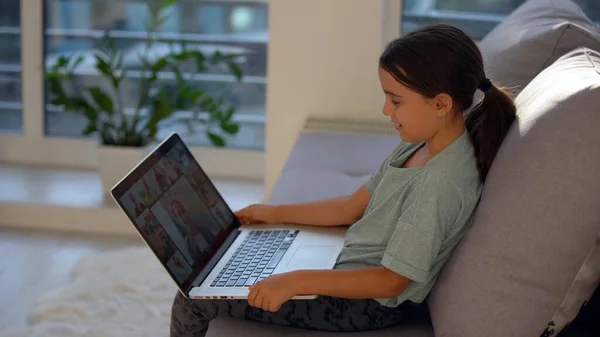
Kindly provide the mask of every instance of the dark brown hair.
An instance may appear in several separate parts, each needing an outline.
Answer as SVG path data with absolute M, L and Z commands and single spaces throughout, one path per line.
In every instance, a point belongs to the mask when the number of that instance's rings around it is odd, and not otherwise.
M 476 88 L 485 91 L 484 98 L 465 116 L 465 125 L 474 146 L 480 177 L 484 181 L 496 154 L 516 115 L 516 110 L 513 100 L 504 90 L 490 83 L 485 74 L 481 52 L 471 38 L 458 28 L 443 24 L 436 24 L 421 28 L 391 42 L 381 56 L 379 62 L 380 67 L 394 76 L 396 80 L 424 96 L 432 98 L 441 93 L 450 95 L 460 110 L 464 111 L 472 105 Z

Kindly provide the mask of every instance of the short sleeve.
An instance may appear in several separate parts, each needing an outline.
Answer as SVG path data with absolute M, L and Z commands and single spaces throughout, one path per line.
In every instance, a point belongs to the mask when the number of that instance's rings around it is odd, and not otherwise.
M 365 186 L 368 191 L 373 194 L 377 186 L 381 180 L 390 162 L 400 154 L 405 144 L 402 143 L 396 147 L 388 156 L 383 162 L 377 171 L 374 172 L 365 183 Z
M 459 187 L 448 182 L 425 175 L 419 186 L 414 191 L 409 205 L 402 213 L 397 221 L 396 226 L 388 244 L 382 260 L 383 266 L 395 272 L 416 282 L 424 282 L 429 278 L 432 267 L 435 263 L 447 233 L 461 212 L 462 198 Z

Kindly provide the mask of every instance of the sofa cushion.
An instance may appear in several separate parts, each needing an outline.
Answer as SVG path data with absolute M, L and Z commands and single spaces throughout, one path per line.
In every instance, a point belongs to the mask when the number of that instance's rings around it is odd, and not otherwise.
M 211 321 L 206 337 L 244 337 L 249 336 L 272 337 L 278 337 L 282 336 L 291 337 L 347 337 L 349 333 L 321 332 L 284 327 L 255 322 L 238 320 L 231 318 L 218 318 Z M 356 337 L 434 337 L 433 331 L 430 325 L 414 323 L 398 327 L 372 331 L 351 333 L 351 336 Z
M 570 0 L 529 0 L 514 11 L 482 40 L 480 46 L 484 59 L 486 71 L 493 82 L 501 86 L 507 86 L 514 89 L 515 94 L 519 92 L 541 71 L 567 52 L 579 47 L 587 47 L 600 51 L 600 32 L 578 6 Z
M 331 132 L 304 132 L 299 137 L 285 165 L 284 170 L 299 168 L 308 168 L 317 170 L 341 172 L 349 176 L 369 175 L 378 169 L 382 162 L 399 143 L 400 139 L 398 135 L 390 135 Z
M 523 90 L 516 100 L 518 116 L 496 157 L 488 176 L 472 228 L 463 239 L 441 273 L 430 297 L 429 303 L 436 337 L 460 336 L 464 337 L 497 336 L 529 337 L 540 335 L 561 304 L 583 263 L 594 245 L 600 229 L 600 206 L 598 208 L 600 152 L 600 53 L 587 49 L 579 49 L 566 55 L 541 73 Z
M 362 185 L 373 172 L 377 170 L 383 161 L 398 144 L 401 139 L 395 135 L 386 135 L 332 132 L 305 132 L 300 135 L 272 192 L 268 203 L 275 204 L 302 202 L 350 194 Z
M 339 172 L 305 168 L 298 168 L 284 171 L 277 183 L 271 195 L 269 202 L 271 204 L 281 204 L 305 202 L 351 194 L 367 181 L 370 175 L 350 176 Z

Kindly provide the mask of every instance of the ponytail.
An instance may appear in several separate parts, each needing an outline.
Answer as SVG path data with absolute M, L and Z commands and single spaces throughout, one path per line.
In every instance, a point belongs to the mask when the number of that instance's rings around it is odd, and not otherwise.
M 470 136 L 474 149 L 481 180 L 485 181 L 487 174 L 500 147 L 512 123 L 516 117 L 516 108 L 513 101 L 510 97 L 504 90 L 489 83 L 488 87 L 484 88 L 484 97 L 467 115 L 465 121 L 465 126 Z

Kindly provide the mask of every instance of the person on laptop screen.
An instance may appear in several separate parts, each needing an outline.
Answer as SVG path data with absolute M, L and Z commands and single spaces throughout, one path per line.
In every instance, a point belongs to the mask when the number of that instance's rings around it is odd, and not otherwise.
M 177 217 L 177 221 L 183 224 L 187 232 L 185 238 L 186 249 L 194 261 L 200 258 L 200 257 L 215 240 L 215 235 L 203 226 L 199 225 L 193 221 L 186 207 L 177 199 L 173 199 L 171 206 L 172 213 Z
M 418 29 L 391 42 L 379 58 L 378 74 L 385 97 L 383 112 L 395 126 L 401 141 L 375 173 L 353 195 L 298 204 L 270 205 L 253 205 L 235 213 L 242 224 L 278 223 L 320 226 L 349 226 L 343 245 L 333 269 L 299 269 L 271 275 L 249 286 L 248 300 L 228 299 L 191 299 L 179 291 L 174 299 L 171 317 L 171 337 L 204 336 L 212 319 L 218 317 L 230 317 L 298 328 L 338 332 L 375 330 L 403 324 L 422 310 L 426 313 L 426 299 L 441 269 L 470 226 L 487 173 L 502 142 L 515 118 L 516 109 L 512 99 L 486 77 L 481 53 L 471 38 L 459 29 L 448 25 L 438 24 Z M 483 99 L 472 107 L 477 88 L 483 93 Z M 292 299 L 302 295 L 318 295 L 313 299 Z M 343 59 L 343 54 L 324 56 Z

